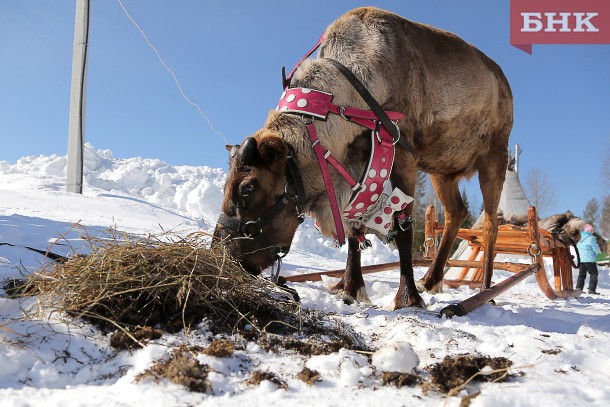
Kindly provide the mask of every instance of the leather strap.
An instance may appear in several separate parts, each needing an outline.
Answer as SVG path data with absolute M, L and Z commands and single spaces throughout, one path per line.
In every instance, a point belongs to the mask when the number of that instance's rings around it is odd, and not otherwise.
M 359 118 L 369 120 L 378 120 L 378 116 L 371 110 L 366 110 L 350 107 L 346 107 L 329 104 L 329 111 L 335 114 L 340 115 L 349 120 L 353 118 Z M 403 118 L 404 116 L 402 113 L 390 111 L 386 111 L 386 113 L 390 119 L 394 121 Z
M 324 31 L 312 49 L 300 59 L 290 72 L 287 78 L 285 76 L 285 67 L 282 68 L 283 81 L 283 88 L 286 89 L 290 87 L 290 82 L 293 75 L 295 71 L 301 63 L 313 53 L 321 44 L 325 36 L 326 31 Z
M 308 130 L 309 135 L 312 142 L 312 146 L 317 157 L 327 192 L 336 230 L 336 237 L 340 245 L 345 244 L 345 234 L 341 218 L 333 183 L 331 179 L 327 161 L 325 156 L 326 150 L 319 142 L 314 124 L 312 123 L 306 125 Z
M 296 164 L 292 151 L 290 151 L 286 164 L 287 168 L 286 174 L 291 178 L 287 185 L 294 185 L 297 199 L 297 207 L 301 213 L 302 209 L 306 202 L 306 195 L 304 186 L 302 178 L 299 170 Z
M 379 119 L 388 132 L 392 135 L 394 141 L 399 143 L 404 148 L 408 151 L 413 154 L 414 152 L 412 145 L 399 134 L 397 126 L 392 122 L 384 110 L 374 98 L 358 78 L 354 75 L 352 71 L 338 61 L 327 57 L 326 60 L 336 67 L 348 80 Z

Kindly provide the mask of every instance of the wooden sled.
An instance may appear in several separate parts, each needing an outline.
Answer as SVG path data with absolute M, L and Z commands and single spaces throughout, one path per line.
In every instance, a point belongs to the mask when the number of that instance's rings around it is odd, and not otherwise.
M 446 316 L 463 315 L 492 299 L 518 282 L 533 274 L 542 292 L 550 299 L 577 297 L 581 294 L 581 290 L 574 290 L 573 283 L 572 268 L 574 257 L 570 252 L 569 247 L 562 241 L 556 238 L 549 232 L 538 227 L 538 218 L 535 207 L 531 206 L 528 211 L 528 226 L 503 225 L 499 226 L 494 258 L 498 253 L 530 256 L 531 264 L 513 263 L 505 263 L 504 269 L 516 274 L 501 282 L 458 304 L 453 304 L 440 312 Z M 483 258 L 484 253 L 483 244 L 483 231 L 479 229 L 459 229 L 458 237 L 469 242 L 472 251 L 468 260 L 470 264 L 463 267 L 457 279 L 452 280 L 444 279 L 445 285 L 452 288 L 467 285 L 473 288 L 484 287 L 483 262 L 476 259 Z M 426 214 L 426 240 L 436 241 L 436 236 L 442 233 L 444 227 L 438 224 L 434 216 L 434 207 L 428 207 Z M 551 257 L 553 261 L 553 286 L 549 283 L 543 262 L 543 257 Z M 434 256 L 434 245 L 428 254 L 429 258 Z M 496 262 L 493 269 L 499 269 Z
M 526 255 L 530 257 L 532 263 L 493 262 L 493 270 L 505 270 L 515 273 L 512 276 L 459 303 L 445 307 L 440 313 L 445 316 L 464 315 L 486 303 L 524 279 L 533 274 L 543 293 L 550 299 L 578 297 L 582 292 L 573 288 L 572 266 L 573 258 L 568 246 L 548 232 L 538 227 L 538 219 L 535 207 L 531 206 L 528 212 L 528 225 L 524 227 L 509 225 L 500 225 L 495 248 L 495 253 Z M 482 229 L 459 229 L 458 236 L 468 242 L 473 251 L 468 260 L 447 260 L 446 267 L 462 267 L 459 278 L 452 280 L 444 279 L 445 286 L 452 288 L 467 285 L 472 288 L 483 287 L 483 261 L 477 259 L 483 257 Z M 425 238 L 425 257 L 413 261 L 413 266 L 430 266 L 436 252 L 436 237 L 443 233 L 443 225 L 438 224 L 433 206 L 429 206 L 426 211 Z M 344 273 L 343 269 L 285 277 L 287 281 L 299 282 L 304 281 L 319 281 L 323 275 L 338 277 Z M 389 263 L 362 267 L 362 273 L 366 274 L 399 268 L 399 262 Z M 551 257 L 553 261 L 554 287 L 548 281 L 543 260 L 544 257 Z

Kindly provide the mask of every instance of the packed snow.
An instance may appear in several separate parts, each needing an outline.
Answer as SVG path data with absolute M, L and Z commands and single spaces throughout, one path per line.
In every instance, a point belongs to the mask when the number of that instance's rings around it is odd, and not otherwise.
M 154 363 L 167 357 L 174 348 L 184 343 L 206 346 L 214 339 L 205 322 L 186 333 L 166 334 L 139 350 L 118 352 L 109 346 L 109 337 L 87 323 L 60 315 L 36 315 L 36 298 L 18 299 L 0 298 L 0 406 L 82 406 L 145 405 L 153 406 L 232 405 L 293 405 L 350 406 L 460 405 L 462 397 L 477 389 L 481 393 L 470 400 L 472 406 L 608 405 L 610 401 L 610 358 L 607 351 L 610 340 L 610 280 L 607 267 L 600 269 L 598 296 L 583 294 L 579 299 L 548 301 L 531 277 L 496 299 L 496 306 L 485 305 L 463 317 L 442 320 L 437 314 L 443 307 L 477 293 L 469 288 L 447 289 L 441 294 L 422 294 L 428 309 L 388 310 L 398 285 L 398 272 L 394 270 L 364 276 L 371 304 L 346 304 L 328 290 L 338 280 L 327 276 L 320 282 L 290 283 L 299 293 L 303 307 L 337 315 L 366 341 L 375 352 L 367 355 L 347 348 L 328 355 L 306 356 L 293 353 L 270 353 L 253 342 L 227 359 L 200 354 L 199 361 L 213 368 L 208 378 L 213 389 L 207 393 L 197 393 L 170 382 L 133 379 Z M 132 234 L 146 234 L 167 231 L 184 234 L 196 231 L 212 231 L 219 212 L 226 172 L 217 168 L 170 165 L 154 158 L 114 158 L 109 150 L 97 150 L 87 144 L 85 154 L 84 191 L 82 195 L 65 193 L 66 156 L 25 157 L 13 164 L 0 160 L 0 279 L 15 278 L 34 271 L 49 260 L 25 247 L 52 251 L 64 255 L 86 252 L 82 231 L 97 236 L 112 228 Z M 476 383 L 452 397 L 420 385 L 400 387 L 382 385 L 379 375 L 382 371 L 427 373 L 424 368 L 440 361 L 446 356 L 462 354 L 510 358 L 514 377 L 504 383 Z M 291 253 L 284 259 L 283 274 L 287 275 L 342 268 L 346 249 L 336 249 L 307 221 L 297 232 Z M 395 252 L 375 239 L 373 247 L 363 252 L 363 263 L 372 264 L 398 260 Z M 247 382 L 253 369 L 274 373 L 288 385 L 284 388 L 266 380 L 255 386 Z M 317 371 L 322 380 L 310 386 L 295 376 L 305 367 Z M 495 272 L 494 281 L 500 280 L 509 273 Z M 416 279 L 426 271 L 417 267 Z

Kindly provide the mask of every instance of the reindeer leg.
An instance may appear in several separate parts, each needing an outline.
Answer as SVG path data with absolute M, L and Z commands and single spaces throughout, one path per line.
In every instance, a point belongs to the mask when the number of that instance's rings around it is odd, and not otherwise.
M 395 237 L 396 247 L 398 248 L 400 261 L 400 281 L 398 290 L 394 300 L 390 308 L 394 310 L 407 307 L 413 307 L 425 308 L 425 304 L 416 287 L 413 274 L 412 257 L 413 229 L 410 228 L 405 231 L 400 230 Z
M 433 293 L 437 293 L 442 291 L 445 265 L 458 232 L 461 225 L 467 216 L 467 210 L 464 205 L 459 191 L 458 180 L 452 177 L 451 178 L 438 175 L 430 175 L 431 182 L 443 206 L 445 213 L 445 227 L 437 253 L 426 274 L 417 283 L 418 290 Z
M 506 154 L 497 154 L 493 160 L 482 161 L 482 165 L 479 166 L 479 180 L 483 198 L 483 203 L 485 216 L 483 226 L 484 264 L 483 268 L 484 272 L 483 282 L 481 291 L 490 288 L 493 271 L 494 249 L 498 232 L 498 221 L 497 212 L 503 184 L 505 179 L 506 173 L 507 158 L 501 160 L 501 157 L 506 157 Z
M 399 287 L 391 307 L 394 310 L 407 307 L 414 307 L 425 308 L 426 306 L 416 287 L 413 272 L 412 250 L 413 238 L 413 229 L 402 230 L 397 227 L 397 233 L 394 238 L 399 253 L 400 265 L 400 274 Z M 395 164 L 391 177 L 392 186 L 400 188 L 406 194 L 412 196 L 414 195 L 417 170 L 413 157 L 403 149 L 397 148 L 395 162 L 401 165 Z M 412 215 L 413 206 L 411 203 L 406 209 L 406 215 Z
M 359 244 L 356 238 L 352 237 L 348 237 L 348 251 L 346 267 L 345 271 L 341 279 L 332 289 L 333 291 L 337 291 L 346 304 L 350 304 L 355 301 L 360 302 L 371 303 L 366 291 L 366 289 L 361 271 L 361 254 L 359 250 Z

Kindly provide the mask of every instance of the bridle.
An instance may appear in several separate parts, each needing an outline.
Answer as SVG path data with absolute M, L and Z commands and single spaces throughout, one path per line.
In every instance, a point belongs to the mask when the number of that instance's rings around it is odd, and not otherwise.
M 250 239 L 259 242 L 260 246 L 272 252 L 272 256 L 278 267 L 273 267 L 271 275 L 272 280 L 276 283 L 279 276 L 283 257 L 287 255 L 290 249 L 290 245 L 281 246 L 274 243 L 263 233 L 263 229 L 290 204 L 294 204 L 296 211 L 299 224 L 304 221 L 305 215 L 302 209 L 306 200 L 306 196 L 302 178 L 295 161 L 293 154 L 290 152 L 287 158 L 285 170 L 286 178 L 286 183 L 283 194 L 278 198 L 272 207 L 256 220 L 240 221 L 223 213 L 220 214 L 217 223 L 229 228 L 233 230 L 239 234 L 240 238 Z

